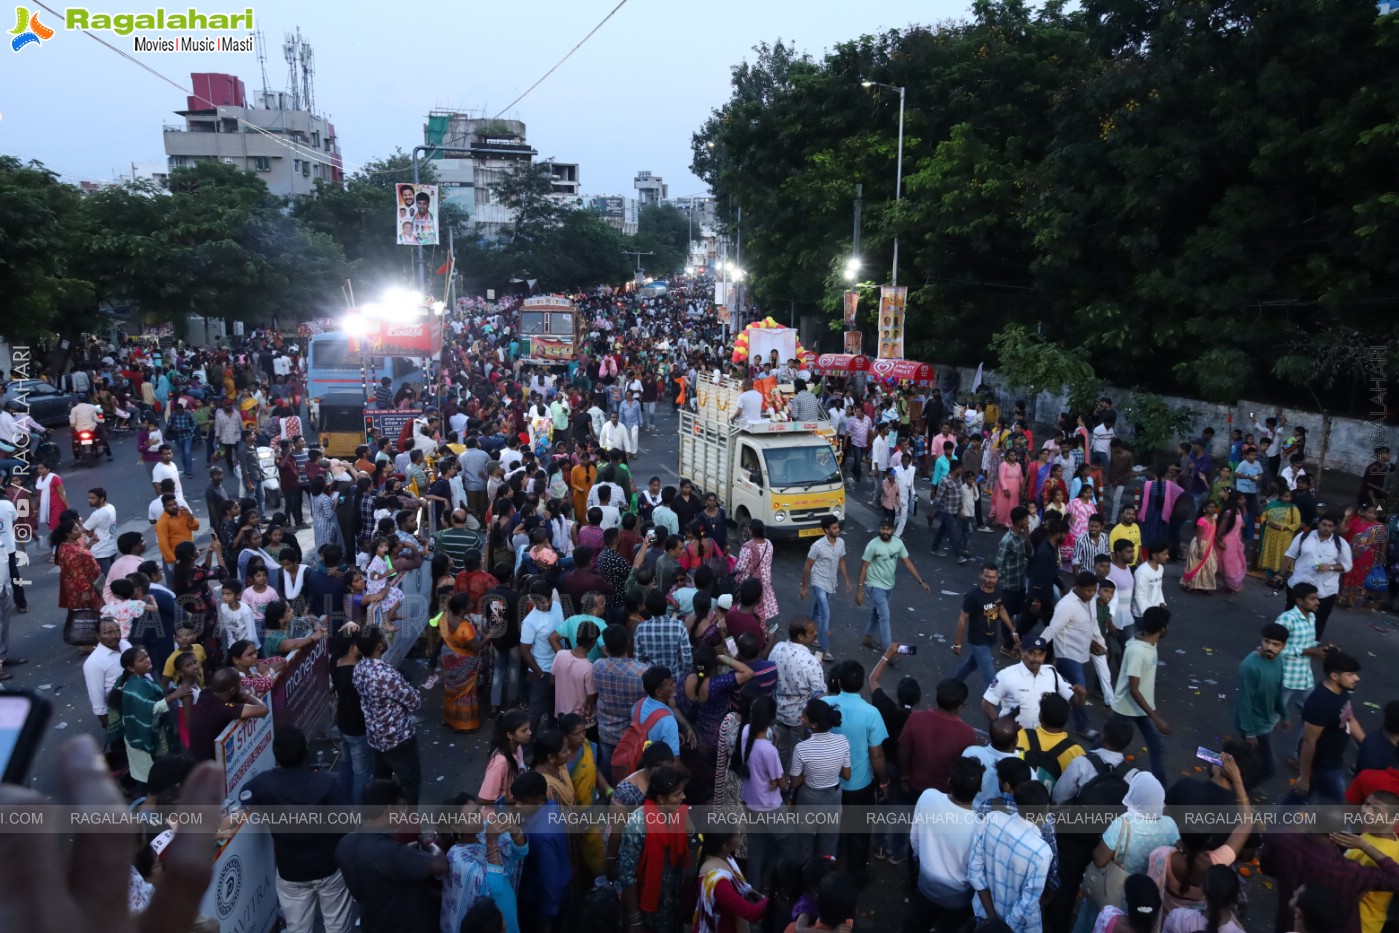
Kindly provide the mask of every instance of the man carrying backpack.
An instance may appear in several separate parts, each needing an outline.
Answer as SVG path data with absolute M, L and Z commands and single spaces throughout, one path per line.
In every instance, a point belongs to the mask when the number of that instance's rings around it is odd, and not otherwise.
M 1073 759 L 1064 770 L 1051 793 L 1054 804 L 1081 803 L 1116 806 L 1126 794 L 1129 781 L 1137 769 L 1125 759 L 1125 752 L 1134 734 L 1132 725 L 1128 720 L 1113 719 L 1104 727 L 1101 747 Z
M 1058 694 L 1046 694 L 1040 701 L 1039 725 L 1032 729 L 1022 729 L 1018 737 L 1017 745 L 1034 778 L 1044 784 L 1047 790 L 1052 792 L 1059 778 L 1075 759 L 1084 755 L 1084 750 L 1066 731 L 1070 710 L 1070 703 Z
M 1054 804 L 1073 804 L 1103 817 L 1099 822 L 1079 821 L 1070 830 L 1063 830 L 1057 835 L 1061 884 L 1044 911 L 1046 933 L 1068 933 L 1079 889 L 1095 849 L 1114 812 L 1122 812 L 1129 781 L 1138 769 L 1125 758 L 1125 753 L 1135 732 L 1130 720 L 1115 716 L 1107 722 L 1102 731 L 1102 746 L 1074 759 L 1066 768 L 1051 793 Z

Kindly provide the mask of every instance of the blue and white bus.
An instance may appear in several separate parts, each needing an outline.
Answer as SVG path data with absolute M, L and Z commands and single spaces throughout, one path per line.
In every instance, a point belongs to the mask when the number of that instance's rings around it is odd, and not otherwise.
M 404 383 L 422 384 L 424 359 L 418 357 L 379 355 L 352 350 L 349 335 L 342 331 L 332 331 L 311 336 L 308 341 L 307 358 L 307 398 L 319 400 L 332 396 L 354 396 L 362 403 L 373 397 L 375 385 L 386 375 L 391 379 L 391 391 L 396 392 Z M 366 371 L 370 384 L 366 393 L 365 387 Z

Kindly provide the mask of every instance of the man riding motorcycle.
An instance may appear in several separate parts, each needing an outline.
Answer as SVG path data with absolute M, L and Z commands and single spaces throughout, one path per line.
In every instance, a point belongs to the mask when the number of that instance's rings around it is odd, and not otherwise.
M 74 406 L 70 413 L 69 422 L 72 429 L 72 452 L 75 459 L 78 457 L 80 449 L 79 438 L 81 432 L 91 432 L 96 446 L 105 453 L 109 461 L 113 460 L 111 449 L 101 428 L 98 409 L 87 401 L 83 401 Z
M 28 434 L 28 443 L 31 454 L 47 439 L 49 432 L 35 421 L 27 412 L 21 413 L 13 402 L 6 402 L 0 412 L 0 442 L 13 449 L 18 449 L 20 434 Z

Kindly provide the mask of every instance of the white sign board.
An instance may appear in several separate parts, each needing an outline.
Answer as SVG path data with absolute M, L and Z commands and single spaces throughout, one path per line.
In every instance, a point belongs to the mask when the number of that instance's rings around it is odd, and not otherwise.
M 276 925 L 278 904 L 275 883 L 275 866 L 271 835 L 263 828 L 244 824 L 218 852 L 214 862 L 212 882 L 200 905 L 199 914 L 218 919 L 220 933 L 267 933 Z
M 260 718 L 239 720 L 228 725 L 215 741 L 216 761 L 222 766 L 225 777 L 225 797 L 236 800 L 246 783 L 256 775 L 273 768 L 275 764 L 272 748 L 274 725 L 272 716 L 268 715 Z

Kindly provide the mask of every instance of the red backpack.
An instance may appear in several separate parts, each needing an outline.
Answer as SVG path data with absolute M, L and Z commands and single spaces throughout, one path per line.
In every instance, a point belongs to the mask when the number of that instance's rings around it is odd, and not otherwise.
M 640 709 L 645 700 L 638 700 L 634 707 L 631 720 L 614 749 L 611 757 L 612 779 L 614 784 L 622 781 L 640 767 L 642 753 L 650 731 L 662 718 L 671 714 L 669 709 L 663 707 L 652 712 L 643 723 L 640 718 Z

